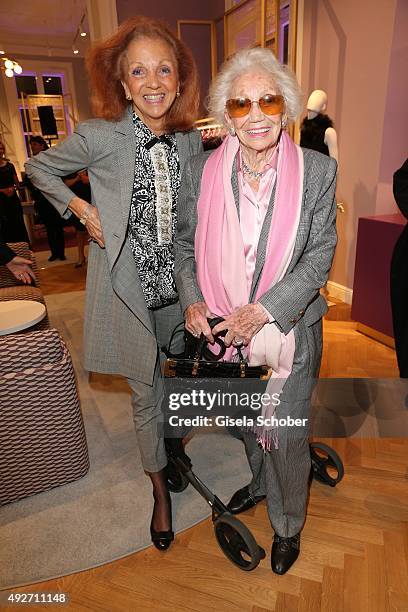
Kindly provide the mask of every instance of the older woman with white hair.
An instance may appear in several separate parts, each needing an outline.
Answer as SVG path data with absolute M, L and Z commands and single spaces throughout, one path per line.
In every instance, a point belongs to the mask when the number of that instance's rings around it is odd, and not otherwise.
M 204 334 L 211 343 L 214 335 L 224 331 L 231 360 L 238 345 L 242 346 L 249 364 L 268 364 L 280 392 L 280 404 L 263 408 L 264 426 L 241 431 L 253 477 L 250 483 L 235 493 L 229 503 L 230 511 L 237 514 L 266 499 L 270 520 L 275 533 L 271 554 L 271 566 L 275 573 L 284 574 L 297 559 L 300 549 L 300 532 L 305 521 L 309 476 L 311 467 L 307 427 L 273 427 L 274 420 L 265 417 L 307 419 L 314 379 L 318 376 L 322 350 L 322 318 L 328 306 L 319 291 L 326 283 L 336 245 L 335 200 L 336 161 L 325 155 L 296 146 L 286 131 L 287 122 L 296 120 L 302 106 L 302 96 L 294 76 L 268 49 L 254 48 L 240 51 L 224 64 L 210 89 L 209 113 L 228 128 L 229 134 L 218 149 L 191 158 L 186 166 L 180 194 L 175 267 L 176 280 L 187 329 L 197 336 Z M 211 331 L 207 319 L 211 316 L 220 316 L 225 319 Z

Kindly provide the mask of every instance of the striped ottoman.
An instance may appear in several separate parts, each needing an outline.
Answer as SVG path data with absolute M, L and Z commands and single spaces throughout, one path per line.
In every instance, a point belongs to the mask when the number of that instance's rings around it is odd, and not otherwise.
M 9 335 L 0 339 L 0 506 L 55 487 L 60 486 L 85 476 L 89 469 L 88 449 L 71 358 L 67 348 L 57 329 Z

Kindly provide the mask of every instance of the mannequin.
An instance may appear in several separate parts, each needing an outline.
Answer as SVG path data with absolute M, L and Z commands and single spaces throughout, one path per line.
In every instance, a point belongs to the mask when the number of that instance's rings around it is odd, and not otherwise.
M 307 104 L 307 118 L 304 119 L 301 126 L 301 134 L 300 145 L 304 147 L 314 149 L 334 158 L 338 163 L 338 152 L 337 135 L 331 119 L 325 114 L 323 114 L 327 107 L 327 94 L 322 90 L 314 90 L 310 95 Z
M 316 150 L 326 155 L 335 158 L 338 164 L 338 153 L 337 134 L 333 126 L 333 121 L 323 112 L 326 111 L 328 98 L 326 92 L 322 90 L 314 90 L 310 95 L 307 104 L 307 116 L 303 120 L 301 126 L 300 146 Z M 321 289 L 321 293 L 328 299 L 329 293 L 326 285 Z M 337 208 L 344 213 L 344 208 L 342 204 L 337 204 Z M 328 301 L 329 306 L 333 305 L 333 302 Z

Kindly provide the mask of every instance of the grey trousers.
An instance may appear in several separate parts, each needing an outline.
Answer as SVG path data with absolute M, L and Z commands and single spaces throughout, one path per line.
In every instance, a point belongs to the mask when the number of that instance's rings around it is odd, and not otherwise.
M 266 495 L 268 514 L 274 531 L 281 537 L 290 537 L 296 534 L 302 529 L 306 515 L 311 463 L 309 444 L 309 427 L 278 427 L 279 448 L 266 453 L 258 445 L 254 433 L 242 432 L 248 460 L 253 476 L 249 488 L 251 495 Z M 295 326 L 296 347 L 292 372 L 285 386 L 281 399 L 281 404 L 277 406 L 275 416 L 280 419 L 289 416 L 295 419 L 309 419 L 311 395 L 319 372 L 322 352 L 322 324 L 321 319 L 309 326 L 302 320 Z
M 252 496 L 266 495 L 268 514 L 274 531 L 282 537 L 290 537 L 298 533 L 302 528 L 305 520 L 308 494 L 308 482 L 311 466 L 308 433 L 307 428 L 278 427 L 279 448 L 266 452 L 257 444 L 255 433 L 249 432 L 242 432 L 244 439 L 246 453 L 253 477 L 249 487 Z M 294 418 L 308 418 L 310 401 L 306 400 L 295 402 L 283 402 L 277 407 L 275 415 L 278 419 L 289 415 Z
M 131 389 L 131 398 L 135 430 L 144 470 L 148 472 L 158 472 L 166 466 L 167 460 L 163 439 L 163 416 L 162 409 L 164 390 L 160 364 L 165 356 L 158 348 L 168 344 L 171 334 L 174 328 L 183 321 L 180 305 L 176 303 L 156 310 L 149 311 L 154 331 L 157 339 L 158 349 L 157 357 L 152 385 L 148 385 L 137 380 L 127 379 Z M 181 333 L 173 346 L 173 350 L 178 351 L 178 346 L 182 340 Z M 143 355 L 134 357 L 143 360 Z

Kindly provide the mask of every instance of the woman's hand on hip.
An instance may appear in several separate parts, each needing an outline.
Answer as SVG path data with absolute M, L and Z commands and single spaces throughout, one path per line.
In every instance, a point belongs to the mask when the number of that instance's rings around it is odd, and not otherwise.
M 224 340 L 225 346 L 236 345 L 243 345 L 247 346 L 255 335 L 260 331 L 265 324 L 270 321 L 263 307 L 259 304 L 247 304 L 230 315 L 222 322 L 216 325 L 212 330 L 214 335 L 224 330 L 228 330 Z
M 92 206 L 91 209 L 92 209 L 86 221 L 85 226 L 91 239 L 97 242 L 100 247 L 104 248 L 105 246 L 104 238 L 102 228 L 98 211 L 96 207 Z
M 214 342 L 213 334 L 207 320 L 207 317 L 211 317 L 211 313 L 208 308 L 205 302 L 196 302 L 187 307 L 185 311 L 185 328 L 196 337 L 200 337 L 201 334 L 204 334 L 208 341 L 212 343 Z
M 79 197 L 75 197 L 69 202 L 68 208 L 79 218 L 83 217 L 86 213 L 88 216 L 85 225 L 91 239 L 95 241 L 101 248 L 105 247 L 105 243 L 102 230 L 98 209 Z

